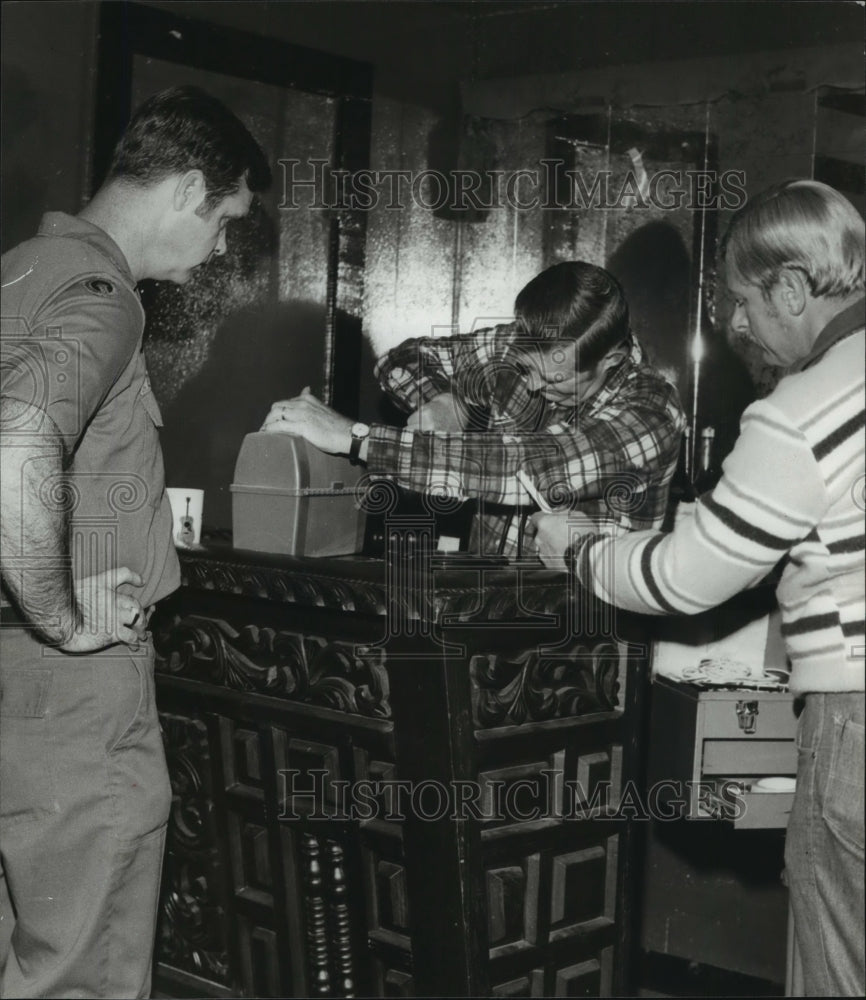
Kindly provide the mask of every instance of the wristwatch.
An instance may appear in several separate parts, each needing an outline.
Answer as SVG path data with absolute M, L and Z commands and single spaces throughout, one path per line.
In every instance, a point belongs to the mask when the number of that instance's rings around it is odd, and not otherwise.
M 362 444 L 368 437 L 370 432 L 369 425 L 359 422 L 355 422 L 351 428 L 351 443 L 349 453 L 349 460 L 354 466 L 360 463 L 359 455 Z

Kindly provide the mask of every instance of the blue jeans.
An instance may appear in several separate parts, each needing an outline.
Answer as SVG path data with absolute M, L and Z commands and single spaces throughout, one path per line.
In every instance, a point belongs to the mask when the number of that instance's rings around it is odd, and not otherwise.
M 22 629 L 1 629 L 0 634 L 0 783 L 0 856 L 6 879 L 0 879 L 0 916 L 5 927 L 6 955 L 0 946 L 0 995 L 10 997 L 146 997 L 150 990 L 151 964 L 160 875 L 171 795 L 155 703 L 152 646 L 143 643 L 137 653 L 121 645 L 94 655 L 70 656 L 45 648 Z
M 785 860 L 798 949 L 802 963 L 804 996 L 864 996 L 864 695 L 860 693 L 807 694 L 798 726 L 798 762 L 797 785 L 787 831 Z

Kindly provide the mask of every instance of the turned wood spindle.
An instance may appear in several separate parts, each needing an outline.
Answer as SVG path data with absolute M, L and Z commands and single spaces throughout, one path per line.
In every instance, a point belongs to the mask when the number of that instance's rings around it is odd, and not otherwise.
M 327 841 L 325 847 L 327 886 L 329 894 L 328 917 L 329 938 L 332 949 L 332 968 L 337 996 L 349 998 L 355 997 L 355 988 L 348 902 L 348 888 L 345 875 L 343 846 L 333 841 Z
M 331 987 L 325 901 L 323 895 L 323 882 L 319 858 L 321 853 L 319 842 L 313 834 L 305 833 L 302 839 L 302 852 L 304 860 L 304 870 L 307 955 L 311 992 L 314 996 L 331 996 Z

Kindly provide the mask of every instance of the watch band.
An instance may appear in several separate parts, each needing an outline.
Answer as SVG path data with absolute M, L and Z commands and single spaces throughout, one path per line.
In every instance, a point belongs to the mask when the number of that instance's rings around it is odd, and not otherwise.
M 370 429 L 368 425 L 361 423 L 355 423 L 351 429 L 351 443 L 348 457 L 351 464 L 355 465 L 359 464 L 359 456 L 361 447 L 363 443 L 369 435 Z

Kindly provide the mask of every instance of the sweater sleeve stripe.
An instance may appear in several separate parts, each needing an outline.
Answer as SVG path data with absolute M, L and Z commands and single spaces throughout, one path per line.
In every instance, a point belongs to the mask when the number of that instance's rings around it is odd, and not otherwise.
M 829 402 L 812 413 L 803 420 L 800 425 L 804 433 L 811 434 L 812 438 L 817 438 L 820 432 L 816 429 L 824 422 L 830 421 L 834 426 L 838 425 L 840 417 L 847 411 L 853 412 L 862 411 L 864 386 L 862 379 L 841 395 L 831 394 Z
M 772 519 L 778 519 L 781 512 L 778 504 L 770 504 L 751 493 L 747 493 L 729 478 L 724 480 L 725 487 L 730 494 L 747 504 L 755 510 L 771 515 Z M 794 511 L 786 510 L 784 514 L 785 520 L 793 525 L 795 529 L 801 525 L 803 532 L 812 531 L 814 526 L 812 521 L 802 516 L 798 516 Z
M 759 433 L 784 439 L 796 445 L 802 441 L 802 436 L 800 432 L 782 421 L 771 416 L 767 407 L 759 407 L 754 404 L 744 412 L 741 423 L 741 431 L 745 430 L 748 425 L 753 424 L 759 425 Z
M 808 634 L 825 628 L 838 628 L 840 624 L 838 612 L 829 612 L 821 614 L 808 615 L 793 621 L 783 623 L 781 627 L 781 635 L 790 636 Z
M 862 535 L 842 539 L 828 543 L 827 548 L 828 552 L 832 554 L 851 553 L 858 552 L 866 548 L 866 536 Z
M 787 649 L 788 658 L 792 661 L 818 659 L 824 656 L 838 657 L 840 653 L 840 648 L 839 644 L 831 644 L 818 647 L 804 649 L 800 650 L 792 648 Z
M 658 603 L 653 604 L 650 591 L 648 591 L 644 577 L 640 557 L 641 553 L 637 553 L 638 558 L 628 558 L 625 563 L 627 579 L 632 592 L 641 604 L 645 605 L 656 613 L 662 609 Z M 612 585 L 610 589 L 611 594 L 617 593 L 620 588 L 616 584 L 615 576 L 611 578 Z M 612 573 L 616 573 L 616 563 L 612 563 Z
M 651 566 L 652 554 L 666 536 L 660 534 L 646 544 L 641 555 L 641 570 L 644 582 L 651 595 L 661 608 L 670 613 L 676 613 L 679 609 L 665 598 L 655 580 Z
M 767 548 L 780 551 L 787 551 L 795 539 L 782 537 L 763 530 L 745 520 L 729 508 L 716 501 L 712 494 L 701 500 L 703 504 L 728 528 L 744 538 L 757 543 Z
M 681 613 L 696 613 L 706 610 L 714 605 L 714 601 L 706 599 L 701 600 L 695 597 L 693 590 L 686 592 L 676 585 L 676 581 L 671 576 L 671 567 L 666 559 L 656 559 L 656 577 L 659 585 L 668 596 L 670 602 L 677 605 L 677 610 Z
M 814 446 L 814 452 L 816 459 L 820 461 L 825 458 L 834 450 L 840 446 L 866 424 L 866 411 L 862 411 L 843 423 Z
M 755 568 L 753 569 L 767 568 L 778 560 L 777 551 L 774 547 L 769 550 L 773 558 L 768 558 L 767 549 L 756 542 L 751 553 L 747 552 L 742 542 L 746 540 L 742 535 L 736 535 L 734 544 L 730 544 L 709 529 L 725 523 L 720 521 L 714 525 L 709 519 L 710 513 L 706 518 L 696 518 L 695 529 L 698 538 L 708 551 L 709 556 L 717 554 L 723 555 L 727 564 Z

